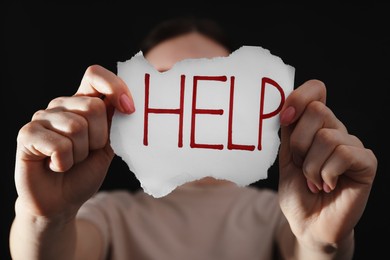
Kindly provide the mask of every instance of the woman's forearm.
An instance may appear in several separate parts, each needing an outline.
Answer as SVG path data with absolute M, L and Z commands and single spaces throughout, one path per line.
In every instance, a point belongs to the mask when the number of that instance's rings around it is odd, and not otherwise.
M 38 259 L 42 260 L 47 259 L 54 259 L 59 260 L 64 259 L 69 260 L 74 259 L 76 246 L 76 228 L 74 218 L 70 219 L 59 218 L 54 220 L 41 217 L 32 216 L 22 210 L 17 210 L 10 232 L 10 250 L 13 260 L 24 259 Z

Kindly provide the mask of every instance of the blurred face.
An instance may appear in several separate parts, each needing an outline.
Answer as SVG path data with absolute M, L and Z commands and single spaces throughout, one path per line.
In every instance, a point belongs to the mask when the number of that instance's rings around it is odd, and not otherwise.
M 158 71 L 165 71 L 170 69 L 176 62 L 189 58 L 211 58 L 221 56 L 228 56 L 230 53 L 226 48 L 213 40 L 197 32 L 191 32 L 163 41 L 150 50 L 145 57 Z
M 162 72 L 168 70 L 176 63 L 184 59 L 193 58 L 211 58 L 224 56 L 228 56 L 230 53 L 226 48 L 213 40 L 197 32 L 193 32 L 185 34 L 167 40 L 160 43 L 150 50 L 144 57 L 159 71 Z M 232 182 L 225 180 L 218 180 L 211 177 L 206 177 L 188 184 L 203 185 L 230 184 Z

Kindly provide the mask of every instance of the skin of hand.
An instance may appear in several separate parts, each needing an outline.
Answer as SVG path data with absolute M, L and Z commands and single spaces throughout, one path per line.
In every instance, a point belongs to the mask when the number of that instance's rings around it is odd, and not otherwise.
M 98 65 L 93 65 L 88 68 L 75 95 L 68 97 L 60 97 L 51 101 L 46 109 L 36 112 L 33 116 L 31 121 L 21 128 L 18 135 L 15 171 L 15 181 L 18 197 L 15 210 L 22 209 L 33 216 L 53 219 L 57 217 L 66 218 L 74 217 L 79 207 L 97 191 L 103 181 L 114 154 L 109 142 L 109 125 L 115 108 L 124 113 L 131 114 L 134 110 L 134 105 L 129 90 L 123 81 L 113 73 Z
M 325 104 L 326 98 L 326 89 L 324 84 L 317 80 L 309 80 L 296 89 L 288 97 L 280 113 L 281 127 L 281 144 L 279 158 L 279 164 L 280 170 L 278 191 L 281 208 L 288 220 L 292 230 L 300 242 L 313 247 L 338 243 L 351 235 L 365 208 L 376 173 L 377 165 L 377 159 L 371 150 L 364 147 L 361 141 L 356 137 L 348 133 L 346 128 Z M 313 241 L 319 242 L 314 246 Z

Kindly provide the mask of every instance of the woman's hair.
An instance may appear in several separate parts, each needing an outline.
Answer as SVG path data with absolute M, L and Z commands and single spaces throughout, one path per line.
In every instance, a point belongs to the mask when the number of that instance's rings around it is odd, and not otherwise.
M 202 34 L 222 45 L 226 48 L 231 52 L 232 50 L 232 45 L 227 35 L 220 25 L 215 21 L 209 18 L 202 18 L 193 16 L 184 16 L 178 17 L 163 21 L 153 28 L 140 44 L 140 49 L 144 55 L 151 49 L 157 45 L 165 40 L 184 34 L 192 32 L 197 32 Z

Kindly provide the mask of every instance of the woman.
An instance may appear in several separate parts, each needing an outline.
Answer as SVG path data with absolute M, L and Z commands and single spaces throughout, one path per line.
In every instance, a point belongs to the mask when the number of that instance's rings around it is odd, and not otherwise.
M 234 183 L 208 178 L 185 184 L 163 198 L 156 199 L 140 191 L 134 194 L 127 191 L 98 192 L 114 154 L 109 141 L 109 129 L 113 109 L 130 115 L 136 109 L 129 90 L 123 81 L 113 73 L 98 65 L 88 67 L 74 96 L 57 98 L 50 102 L 47 109 L 35 113 L 31 121 L 21 128 L 18 137 L 15 174 L 18 197 L 15 205 L 16 213 L 10 236 L 11 253 L 14 259 L 269 259 L 276 257 L 284 259 L 351 259 L 354 251 L 354 228 L 364 211 L 376 172 L 377 162 L 375 155 L 356 137 L 349 134 L 346 127 L 325 104 L 326 88 L 320 80 L 309 80 L 294 90 L 288 97 L 280 113 L 281 133 L 281 144 L 279 156 L 279 182 L 278 191 L 248 187 L 237 187 Z M 161 23 L 146 39 L 141 49 L 147 60 L 160 71 L 168 70 L 181 59 L 226 56 L 232 51 L 222 31 L 211 21 L 192 18 L 181 18 Z

